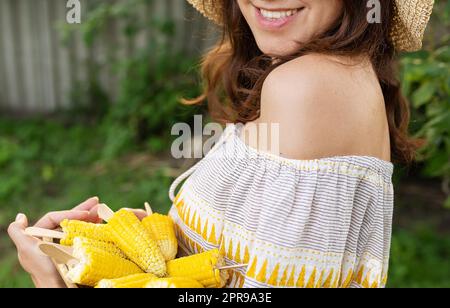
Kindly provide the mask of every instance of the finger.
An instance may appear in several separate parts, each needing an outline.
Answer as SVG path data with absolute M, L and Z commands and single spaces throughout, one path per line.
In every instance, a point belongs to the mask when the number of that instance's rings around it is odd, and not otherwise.
M 16 246 L 18 247 L 24 244 L 29 241 L 29 236 L 25 235 L 24 231 L 27 227 L 28 226 L 28 222 L 27 217 L 23 214 L 18 214 L 15 221 L 8 226 L 8 233 L 10 237 Z
M 59 212 L 51 212 L 47 214 L 41 219 L 36 223 L 35 227 L 43 228 L 52 230 L 58 227 L 62 221 L 66 219 L 73 220 L 78 220 L 85 221 L 89 219 L 89 211 L 63 211 Z
M 99 216 L 98 211 L 99 205 L 94 206 L 89 212 L 89 220 L 87 221 L 94 223 L 102 223 L 103 221 Z
M 147 212 L 145 210 L 139 209 L 132 209 L 126 208 L 126 210 L 128 210 L 132 212 L 141 220 L 148 216 Z
M 97 197 L 92 197 L 74 208 L 73 209 L 73 210 L 78 211 L 89 211 L 95 206 L 99 204 L 99 198 Z

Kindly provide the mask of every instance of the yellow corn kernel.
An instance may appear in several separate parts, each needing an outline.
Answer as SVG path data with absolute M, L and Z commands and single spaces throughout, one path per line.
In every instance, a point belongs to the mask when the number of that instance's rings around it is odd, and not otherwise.
M 69 265 L 70 269 L 67 275 L 72 282 L 80 285 L 91 286 L 95 286 L 101 279 L 111 279 L 118 278 L 135 274 L 142 273 L 142 271 L 137 265 L 121 256 L 121 255 L 106 251 L 92 244 L 92 240 L 77 237 L 73 241 L 73 246 L 74 250 L 73 254 L 76 261 L 72 264 Z
M 126 255 L 113 243 L 101 241 L 89 238 L 86 238 L 82 237 L 85 245 L 96 248 L 102 250 L 111 254 L 117 255 L 125 259 L 128 259 Z
M 97 284 L 96 288 L 120 288 L 124 289 L 131 288 L 143 288 L 151 281 L 158 278 L 152 274 L 144 273 L 146 274 L 137 274 L 115 279 L 103 279 Z
M 100 241 L 108 242 L 112 242 L 107 230 L 106 224 L 100 224 L 88 223 L 83 221 L 71 220 L 66 219 L 60 223 L 62 230 L 65 234 L 65 238 L 60 241 L 60 244 L 66 246 L 72 246 L 74 237 L 81 237 L 94 239 Z
M 175 277 L 171 278 L 163 278 L 155 279 L 151 281 L 146 284 L 145 288 L 177 288 L 188 289 L 205 288 L 202 284 L 195 280 L 187 278 Z
M 229 277 L 227 271 L 218 269 L 218 267 L 224 266 L 224 259 L 220 254 L 218 248 L 207 252 L 173 260 L 167 263 L 167 270 L 169 277 L 181 277 L 193 279 L 201 283 L 205 288 L 220 288 L 224 287 Z
M 135 263 L 144 271 L 155 275 L 159 277 L 164 277 L 166 274 L 166 267 L 165 260 L 155 240 L 153 240 L 148 230 L 143 225 L 139 219 L 130 211 L 123 209 L 115 213 L 108 223 L 109 232 L 114 242 L 125 254 L 129 259 Z
M 168 216 L 163 215 L 155 213 L 145 218 L 142 222 L 144 226 L 150 233 L 152 237 L 157 243 L 166 261 L 174 260 L 177 254 L 178 246 L 177 239 L 175 233 L 173 220 Z

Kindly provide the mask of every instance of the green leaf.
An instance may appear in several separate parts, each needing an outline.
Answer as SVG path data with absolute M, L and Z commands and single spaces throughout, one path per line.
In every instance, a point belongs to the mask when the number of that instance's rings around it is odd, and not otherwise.
M 414 107 L 419 108 L 429 102 L 433 97 L 436 91 L 436 86 L 435 82 L 429 81 L 430 82 L 426 82 L 420 86 L 418 90 L 415 91 L 412 98 Z
M 424 172 L 426 176 L 427 175 L 433 177 L 441 176 L 448 172 L 449 160 L 448 154 L 442 151 L 437 153 L 428 159 Z
M 446 62 L 450 62 L 450 47 L 448 46 L 444 46 L 436 50 L 436 57 L 439 61 Z

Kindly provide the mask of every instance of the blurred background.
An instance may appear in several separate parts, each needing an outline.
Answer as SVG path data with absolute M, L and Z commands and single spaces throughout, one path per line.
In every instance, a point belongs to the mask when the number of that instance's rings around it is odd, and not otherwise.
M 91 196 L 98 196 L 113 208 L 142 206 L 148 200 L 157 211 L 166 212 L 170 205 L 167 194 L 171 181 L 191 163 L 172 159 L 170 153 L 172 124 L 179 122 L 193 123 L 193 114 L 205 114 L 204 107 L 183 107 L 178 102 L 180 97 L 193 97 L 201 92 L 198 66 L 199 56 L 218 38 L 216 29 L 189 6 L 184 0 L 81 0 L 81 24 L 73 25 L 66 22 L 66 0 L 0 0 L 0 287 L 32 287 L 31 279 L 20 269 L 15 251 L 6 234 L 7 227 L 18 212 L 26 213 L 33 221 L 48 211 L 68 209 Z M 412 133 L 425 139 L 429 142 L 420 154 L 418 163 L 409 169 L 397 167 L 395 178 L 396 202 L 390 278 L 389 287 L 450 287 L 450 6 L 450 1 L 437 0 L 434 15 L 427 31 L 424 51 L 401 56 L 401 77 L 405 94 L 410 99 L 413 110 Z

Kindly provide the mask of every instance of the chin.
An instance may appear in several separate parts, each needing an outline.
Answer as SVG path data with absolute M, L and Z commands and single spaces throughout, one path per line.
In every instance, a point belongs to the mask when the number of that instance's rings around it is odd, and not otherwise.
M 262 53 L 272 55 L 284 56 L 295 52 L 300 46 L 294 41 L 278 40 L 280 39 L 272 40 L 268 40 L 264 39 L 262 40 L 257 40 L 257 44 Z

